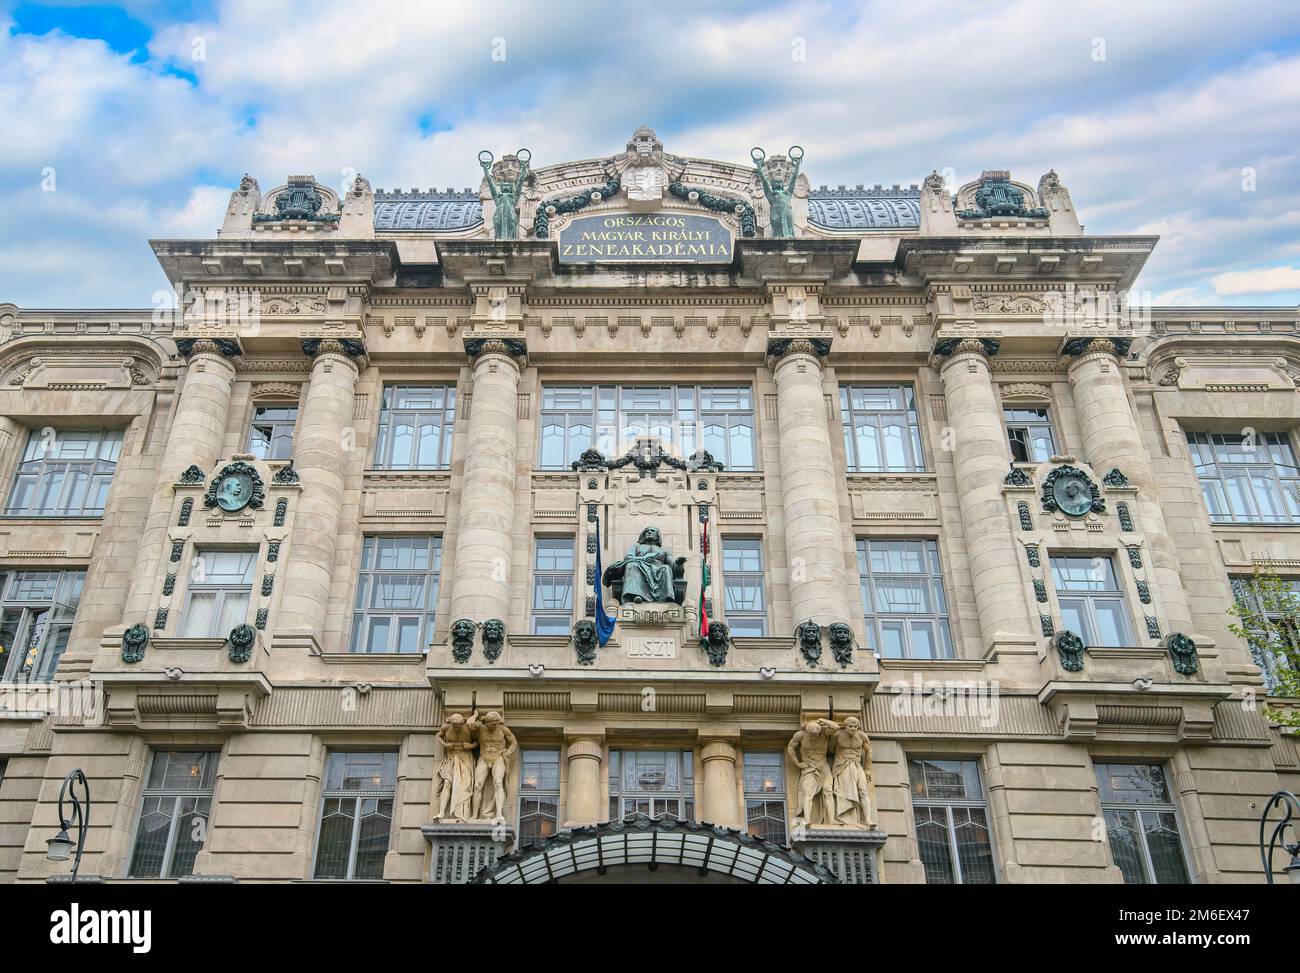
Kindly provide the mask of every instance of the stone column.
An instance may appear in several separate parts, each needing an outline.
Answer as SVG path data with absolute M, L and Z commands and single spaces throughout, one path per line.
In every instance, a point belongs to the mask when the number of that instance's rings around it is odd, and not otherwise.
M 567 828 L 595 824 L 609 819 L 608 809 L 602 800 L 603 743 L 598 737 L 581 737 L 570 740 L 567 747 L 568 778 L 565 799 L 567 816 L 563 826 Z
M 829 350 L 825 342 L 814 339 L 782 339 L 770 341 L 768 351 L 776 383 L 782 495 L 791 610 L 795 624 L 811 619 L 822 625 L 849 621 L 843 539 L 839 505 L 839 478 L 836 473 L 828 426 L 821 359 Z
M 1178 566 L 1179 562 L 1164 520 L 1154 476 L 1124 384 L 1119 359 L 1128 342 L 1108 339 L 1077 339 L 1066 344 L 1065 354 L 1078 356 L 1069 369 L 1073 398 L 1084 442 L 1085 460 L 1099 477 L 1118 468 L 1138 491 L 1140 526 L 1148 542 L 1152 579 L 1157 585 L 1168 632 L 1193 632 L 1190 610 Z
M 303 351 L 314 359 L 309 381 L 300 409 L 293 456 L 302 491 L 293 504 L 293 525 L 285 571 L 285 590 L 274 626 L 277 635 L 310 635 L 319 641 L 325 619 L 341 517 L 345 473 L 348 457 L 346 430 L 352 427 L 355 389 L 359 371 L 356 360 L 364 353 L 359 343 L 350 340 L 310 339 L 303 341 Z
M 705 741 L 701 749 L 702 785 L 699 820 L 731 828 L 741 827 L 737 786 L 737 751 L 732 741 L 724 739 L 710 739 Z
M 155 593 L 155 569 L 164 546 L 172 512 L 173 486 L 188 466 L 195 465 L 208 476 L 221 455 L 235 370 L 230 358 L 239 353 L 238 345 L 226 339 L 201 339 L 192 342 L 178 341 L 178 347 L 189 359 L 165 448 L 158 464 L 158 475 L 139 549 L 138 562 L 142 567 L 132 579 L 124 614 L 124 623 L 147 622 Z
M 966 550 L 985 650 L 1007 637 L 1023 641 L 1034 637 L 1019 564 L 1020 555 L 1002 491 L 1009 461 L 1005 428 L 991 379 L 988 357 L 997 353 L 998 343 L 988 338 L 941 342 L 935 353 L 948 358 L 940 367 L 948 422 L 952 430 L 954 478 L 959 501 Z
M 509 618 L 510 597 L 509 578 L 512 555 L 515 499 L 517 400 L 521 364 L 526 350 L 522 342 L 511 339 L 469 339 L 465 347 L 474 365 L 474 379 L 465 444 L 451 602 L 451 622 L 464 618 L 476 622 Z

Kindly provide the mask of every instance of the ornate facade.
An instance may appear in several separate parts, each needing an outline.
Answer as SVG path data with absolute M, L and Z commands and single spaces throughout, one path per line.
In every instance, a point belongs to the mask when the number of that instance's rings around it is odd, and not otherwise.
M 1030 185 L 995 170 L 955 190 L 934 174 L 917 187 L 813 189 L 799 147 L 735 164 L 674 155 L 646 128 L 610 157 L 564 164 L 484 152 L 480 191 L 376 191 L 360 176 L 341 193 L 301 175 L 266 193 L 245 176 L 214 239 L 151 242 L 180 299 L 177 312 L 0 309 L 0 555 L 4 691 L 0 736 L 0 881 L 39 882 L 63 871 L 45 860 L 64 774 L 83 768 L 96 801 L 81 872 L 108 880 L 486 882 L 602 881 L 985 882 L 1260 881 L 1255 810 L 1278 788 L 1300 789 L 1297 742 L 1267 719 L 1269 672 L 1229 630 L 1234 580 L 1259 565 L 1300 577 L 1297 310 L 1147 308 L 1127 296 L 1156 238 L 1087 235 L 1055 172 Z

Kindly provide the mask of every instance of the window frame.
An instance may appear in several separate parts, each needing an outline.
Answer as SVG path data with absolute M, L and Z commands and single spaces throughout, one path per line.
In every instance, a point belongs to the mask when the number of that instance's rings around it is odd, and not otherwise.
M 459 401 L 455 382 L 396 382 L 383 384 L 380 390 L 380 403 L 372 462 L 372 469 L 415 472 L 433 472 L 450 470 L 453 458 L 455 424 L 458 417 Z M 438 461 L 432 465 L 394 465 L 392 461 L 395 440 L 393 416 L 410 418 L 412 430 L 419 429 L 422 417 L 437 418 L 438 436 Z M 389 406 L 390 400 L 395 402 L 405 390 L 427 391 L 432 396 L 435 390 L 442 391 L 442 407 L 427 407 Z M 416 432 L 412 432 L 411 455 L 414 460 L 417 451 Z
M 48 570 L 0 569 L 0 619 L 10 612 L 17 612 L 18 616 L 8 651 L 0 654 L 0 681 L 15 683 L 46 683 L 52 681 L 62 657 L 66 651 L 84 588 L 86 572 L 85 568 L 57 568 Z M 15 590 L 23 580 L 37 581 L 42 576 L 52 576 L 53 594 L 36 598 L 15 598 Z M 58 633 L 67 635 L 50 664 L 49 652 L 58 642 Z M 41 640 L 33 656 L 30 643 L 34 638 Z M 33 659 L 29 670 L 21 660 L 30 655 Z M 19 646 L 25 647 L 22 653 L 13 651 Z
M 221 620 L 229 596 L 242 593 L 248 597 L 241 620 L 235 622 L 232 628 L 248 623 L 249 614 L 255 603 L 253 592 L 259 571 L 258 548 L 246 548 L 204 547 L 195 549 L 193 559 L 199 559 L 209 554 L 234 554 L 250 558 L 247 574 L 248 581 L 245 589 L 226 583 L 219 584 L 206 581 L 196 582 L 193 578 L 193 560 L 177 629 L 178 638 L 224 638 L 230 630 L 220 632 Z M 188 623 L 191 617 L 194 594 L 216 593 L 218 597 L 211 618 L 211 626 L 215 626 L 219 631 L 210 631 L 206 634 L 188 634 Z M 205 575 L 209 574 L 205 561 Z
M 182 814 L 177 811 L 182 799 L 207 800 L 207 810 L 202 816 L 208 823 L 204 841 L 199 850 L 206 846 L 206 839 L 210 833 L 217 773 L 221 750 L 215 747 L 201 747 L 191 750 L 171 750 L 151 747 L 149 764 L 141 785 L 126 867 L 126 878 L 173 880 L 193 874 L 192 870 L 178 874 L 171 874 L 176 848 L 176 838 Z M 135 875 L 136 856 L 145 814 L 145 803 L 151 799 L 172 799 L 172 807 L 169 817 L 168 831 L 158 875 Z M 153 788 L 148 785 L 159 755 L 173 756 L 177 754 L 202 754 L 212 759 L 210 765 L 205 767 L 205 775 L 210 768 L 211 781 L 208 786 L 187 790 L 180 788 L 159 787 Z M 199 813 L 196 809 L 185 814 L 191 816 Z
M 1262 613 L 1276 625 L 1282 619 L 1274 613 L 1264 613 L 1253 584 L 1253 575 L 1228 574 L 1229 586 L 1235 601 L 1255 613 Z M 1266 691 L 1271 692 L 1277 688 L 1279 676 L 1278 671 L 1279 665 L 1286 667 L 1286 660 L 1277 658 L 1269 651 L 1261 651 L 1253 639 L 1247 638 L 1247 646 L 1255 663 L 1260 668 Z M 1295 598 L 1300 602 L 1300 577 L 1283 575 L 1278 579 L 1287 582 Z M 1288 638 L 1294 647 L 1300 650 L 1300 630 L 1288 631 Z
M 754 822 L 775 821 L 780 823 L 780 838 L 768 836 L 763 830 L 756 833 L 767 841 L 785 847 L 789 845 L 788 791 L 785 773 L 785 751 L 771 750 L 747 750 L 742 754 L 742 788 L 745 816 L 745 826 L 748 833 L 755 836 Z M 756 771 L 765 770 L 774 775 L 772 790 L 751 787 L 751 769 Z M 766 805 L 780 804 L 780 818 L 773 819 Z M 756 809 L 755 805 L 762 805 L 763 813 L 755 818 L 750 818 L 750 811 Z M 764 759 L 764 766 L 751 765 L 751 759 Z
M 1062 628 L 1068 629 L 1065 620 L 1065 603 L 1082 602 L 1080 615 L 1084 623 L 1083 631 L 1075 632 L 1083 641 L 1085 648 L 1136 647 L 1140 645 L 1133 624 L 1133 619 L 1123 576 L 1114 556 L 1109 554 L 1090 554 L 1071 551 L 1055 553 L 1048 551 L 1048 572 L 1052 580 L 1053 596 L 1056 600 L 1057 617 L 1061 618 Z M 1116 586 L 1112 589 L 1095 590 L 1081 589 L 1061 589 L 1057 584 L 1055 567 L 1059 560 L 1102 561 L 1108 564 Z M 1109 645 L 1096 638 L 1099 631 L 1097 607 L 1098 602 L 1117 605 L 1119 610 L 1117 614 L 1125 641 L 1115 646 Z
M 46 427 L 41 429 L 31 428 L 10 480 L 3 517 L 18 519 L 103 519 L 125 438 L 124 430 L 104 427 L 93 429 L 53 429 L 56 443 L 61 435 L 82 434 L 95 437 L 94 459 L 51 459 L 45 450 L 28 456 L 40 444 Z M 32 507 L 31 502 L 41 491 L 41 486 L 54 476 L 62 477 L 57 502 L 49 509 Z M 76 488 L 76 479 L 67 474 L 74 471 L 87 480 L 81 503 L 75 510 L 62 508 Z M 15 503 L 20 484 L 26 477 L 32 480 L 27 506 L 16 508 Z M 103 506 L 87 507 L 87 502 L 103 481 Z M 106 445 L 110 445 L 111 460 L 100 459 Z
M 310 872 L 312 880 L 337 882 L 382 881 L 382 868 L 380 879 L 356 878 L 355 873 L 362 821 L 361 804 L 362 800 L 391 801 L 389 824 L 384 857 L 392 850 L 393 830 L 398 820 L 397 782 L 401 775 L 401 753 L 395 749 L 329 749 L 326 753 L 324 772 L 321 779 L 321 793 L 316 821 L 316 832 Z M 325 808 L 328 800 L 350 800 L 354 801 L 346 874 L 343 878 L 318 875 L 321 840 L 323 836 Z M 391 788 L 360 788 L 353 790 L 329 787 L 330 765 L 335 756 L 345 756 L 350 754 L 393 755 L 393 783 Z
M 518 791 L 516 803 L 516 821 L 517 843 L 523 847 L 525 841 L 524 828 L 525 814 L 524 803 L 531 800 L 537 802 L 553 799 L 555 810 L 553 817 L 538 809 L 527 813 L 529 818 L 550 819 L 552 826 L 551 834 L 530 835 L 528 843 L 538 840 L 543 840 L 559 832 L 561 803 L 561 753 L 557 747 L 520 747 Z M 528 756 L 554 756 L 554 786 L 525 787 L 525 771 Z
M 1092 762 L 1098 787 L 1098 797 L 1103 823 L 1107 824 L 1107 846 L 1113 864 L 1124 873 L 1115 854 L 1106 817 L 1108 811 L 1115 813 L 1132 812 L 1138 827 L 1133 831 L 1137 835 L 1144 882 L 1131 883 L 1124 877 L 1125 884 L 1192 884 L 1195 876 L 1193 860 L 1189 854 L 1181 814 L 1171 787 L 1169 768 L 1162 762 L 1146 763 L 1141 760 L 1127 760 L 1120 758 L 1094 758 Z M 1149 846 L 1143 811 L 1153 814 L 1169 814 L 1173 817 L 1180 858 L 1186 878 L 1186 883 L 1160 883 L 1155 880 L 1155 865 Z M 1102 780 L 1103 768 L 1126 766 L 1155 768 L 1159 770 L 1168 801 L 1134 802 L 1106 800 L 1109 783 Z
M 531 634 L 569 635 L 574 623 L 574 613 L 577 597 L 577 576 L 578 562 L 575 536 L 570 535 L 538 535 L 533 539 L 532 582 L 530 586 L 529 626 Z M 541 586 L 545 581 L 553 582 L 568 581 L 568 610 L 538 607 Z M 567 573 L 561 569 L 544 569 L 539 566 L 543 546 L 566 544 L 571 565 Z M 539 623 L 549 619 L 564 619 L 564 632 L 538 632 Z
M 735 637 L 767 637 L 769 630 L 769 603 L 766 578 L 765 544 L 762 537 L 746 535 L 720 536 L 723 606 L 722 619 Z M 732 583 L 738 584 L 756 584 L 762 609 L 745 609 L 734 611 L 728 605 Z M 757 552 L 758 570 L 731 570 L 726 567 L 729 549 L 734 551 L 737 545 L 752 545 Z M 760 633 L 737 632 L 735 622 L 759 621 Z
M 442 534 L 370 533 L 362 536 L 350 610 L 347 652 L 358 655 L 417 655 L 427 653 L 436 628 L 438 600 L 441 592 L 441 571 L 443 555 L 443 538 Z M 403 577 L 420 574 L 424 576 L 426 608 L 419 610 L 371 608 L 376 583 L 387 577 Z M 383 541 L 401 540 L 410 541 L 425 539 L 429 567 L 422 572 L 417 569 L 385 568 L 378 566 Z M 359 648 L 370 620 L 376 618 L 388 618 L 390 622 L 388 646 L 383 652 Z M 392 623 L 409 617 L 418 617 L 417 642 L 420 648 L 409 652 L 393 647 L 395 642 L 400 646 L 401 626 Z M 368 551 L 371 566 L 366 568 Z
M 905 770 L 908 775 L 908 790 L 912 806 L 912 824 L 918 847 L 918 858 L 920 858 L 920 824 L 916 815 L 917 806 L 932 810 L 944 809 L 945 825 L 949 859 L 954 885 L 979 884 L 998 884 L 996 846 L 986 787 L 980 759 L 969 755 L 947 757 L 905 754 Z M 927 762 L 949 762 L 972 766 L 980 793 L 979 799 L 968 797 L 959 798 L 917 797 L 911 775 L 912 762 L 922 763 Z M 985 830 L 987 834 L 990 874 L 990 882 L 968 883 L 963 872 L 957 834 L 957 825 L 953 811 L 959 809 L 978 809 L 983 813 Z M 930 881 L 927 874 L 926 885 Z M 925 866 L 922 858 L 923 873 Z
M 1013 463 L 1034 464 L 1049 462 L 1052 456 L 1060 454 L 1060 447 L 1054 424 L 1051 417 L 1051 408 L 1046 405 L 1010 404 L 1003 403 L 1003 422 Z M 1047 456 L 1037 457 L 1033 456 L 1034 430 L 1045 431 L 1050 447 Z M 1015 440 L 1012 430 L 1023 430 L 1025 435 L 1023 442 L 1026 454 L 1023 458 L 1016 455 Z M 1041 417 L 1033 419 L 1013 419 L 1010 412 L 1034 412 L 1041 413 Z
M 248 420 L 245 447 L 246 452 L 265 462 L 279 462 L 292 459 L 297 442 L 296 428 L 301 415 L 301 406 L 299 401 L 255 401 L 252 405 L 252 412 Z M 254 437 L 258 424 L 257 415 L 260 410 L 293 410 L 293 420 L 275 419 L 263 424 L 271 426 L 272 434 L 268 441 L 266 455 L 262 455 L 255 446 Z M 289 445 L 286 454 L 282 456 L 274 455 L 276 442 L 282 438 L 282 429 L 287 426 L 289 431 L 288 440 Z
M 845 453 L 846 472 L 851 473 L 930 473 L 917 400 L 916 384 L 912 382 L 870 382 L 866 383 L 842 382 L 839 386 L 840 424 Z M 886 452 L 884 433 L 887 424 L 879 418 L 889 416 L 903 420 L 901 424 L 908 434 L 903 439 L 909 462 L 899 465 L 890 465 L 887 461 L 881 466 L 864 465 L 859 455 L 857 431 L 860 424 L 873 426 L 879 435 L 880 453 L 883 460 Z M 857 408 L 852 405 L 855 393 L 879 392 L 886 391 L 902 395 L 902 407 L 884 409 Z
M 881 659 L 957 659 L 957 644 L 953 629 L 953 615 L 944 575 L 942 559 L 937 538 L 910 536 L 860 536 L 855 538 L 855 554 L 858 564 L 860 597 L 868 649 Z M 912 584 L 920 583 L 928 591 L 931 608 L 929 612 L 881 612 L 877 581 L 904 580 Z M 886 571 L 876 574 L 871 571 L 871 548 L 873 544 L 918 544 L 922 546 L 924 571 L 919 573 Z M 913 654 L 913 626 L 915 622 L 931 624 L 937 653 L 927 656 Z M 903 642 L 903 655 L 883 655 L 885 624 L 899 625 Z
M 695 755 L 691 749 L 655 748 L 611 748 L 609 752 L 608 782 L 611 820 L 621 820 L 629 814 L 636 813 L 635 802 L 648 801 L 652 812 L 658 800 L 666 804 L 671 801 L 677 802 L 677 812 L 665 809 L 647 815 L 656 819 L 671 813 L 680 820 L 694 820 L 696 800 L 695 793 Z M 679 786 L 670 793 L 666 791 L 636 790 L 629 792 L 622 787 L 625 757 L 630 754 L 650 754 L 676 754 Z M 630 811 L 625 805 L 630 800 L 634 806 Z
M 1230 438 L 1247 438 L 1242 434 L 1192 430 L 1185 430 L 1190 460 L 1199 485 L 1206 510 L 1212 525 L 1290 525 L 1300 523 L 1300 464 L 1291 430 L 1261 432 L 1257 434 L 1260 440 L 1254 447 L 1264 458 L 1257 462 L 1224 461 L 1221 457 L 1231 444 L 1220 441 Z M 1256 486 L 1258 477 L 1265 477 L 1277 492 L 1275 499 L 1280 500 L 1281 515 L 1268 515 L 1261 513 Z M 1239 514 L 1233 509 L 1228 477 L 1225 472 L 1238 474 L 1243 477 L 1248 489 L 1241 497 L 1253 511 Z M 1294 465 L 1286 468 L 1271 454 L 1274 448 L 1285 451 Z M 1218 504 L 1211 502 L 1211 487 L 1217 487 Z M 1278 472 L 1283 468 L 1296 470 L 1295 475 L 1283 476 Z M 1203 450 L 1208 450 L 1210 462 L 1198 462 L 1204 455 Z M 1227 513 L 1215 513 L 1216 504 Z

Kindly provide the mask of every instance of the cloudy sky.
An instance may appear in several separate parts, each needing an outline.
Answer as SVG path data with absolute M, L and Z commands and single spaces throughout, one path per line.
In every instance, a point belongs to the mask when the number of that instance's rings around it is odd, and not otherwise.
M 310 173 L 337 187 L 356 169 L 381 188 L 478 185 L 477 150 L 530 147 L 538 164 L 614 153 L 639 122 L 654 127 L 670 152 L 741 161 L 751 145 L 806 147 L 805 170 L 814 184 L 919 182 L 931 169 L 951 169 L 962 182 L 986 168 L 1007 168 L 1032 185 L 1047 168 L 1057 169 L 1091 233 L 1157 233 L 1162 239 L 1139 284 L 1157 304 L 1296 305 L 1300 300 L 1300 3 L 1245 0 L 1120 0 L 1116 2 L 708 2 L 380 2 L 131 2 L 118 7 L 0 2 L 0 299 L 28 307 L 149 307 L 164 282 L 146 239 L 213 236 L 231 189 L 246 170 L 269 189 L 291 173 Z

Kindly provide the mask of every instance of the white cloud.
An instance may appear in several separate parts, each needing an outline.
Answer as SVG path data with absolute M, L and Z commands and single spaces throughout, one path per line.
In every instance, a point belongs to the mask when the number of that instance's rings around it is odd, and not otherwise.
M 1216 294 L 1225 295 L 1260 294 L 1288 291 L 1300 291 L 1300 267 L 1276 267 L 1253 270 L 1228 272 L 1216 275 L 1211 279 Z

